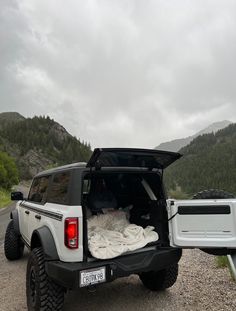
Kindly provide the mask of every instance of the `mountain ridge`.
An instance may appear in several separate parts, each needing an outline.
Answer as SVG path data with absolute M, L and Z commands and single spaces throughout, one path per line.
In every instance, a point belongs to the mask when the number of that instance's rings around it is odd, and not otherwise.
M 214 132 L 214 133 L 230 125 L 233 122 L 226 120 L 222 120 L 224 121 L 220 121 L 212 123 L 212 124 L 205 128 L 199 131 L 193 135 L 183 138 L 175 139 L 170 141 L 164 142 L 155 147 L 155 149 L 169 151 L 177 152 L 178 151 L 182 148 L 186 146 L 197 137 L 201 135 L 210 133 Z

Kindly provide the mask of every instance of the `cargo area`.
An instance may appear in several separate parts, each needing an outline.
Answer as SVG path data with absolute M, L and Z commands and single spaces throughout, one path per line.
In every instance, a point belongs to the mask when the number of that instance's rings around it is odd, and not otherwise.
M 83 182 L 83 191 L 82 201 L 84 213 L 87 221 L 84 232 L 88 246 L 88 258 L 99 258 L 91 254 L 94 241 L 98 241 L 95 246 L 100 245 L 100 250 L 103 251 L 103 243 L 108 243 L 116 251 L 119 247 L 123 247 L 123 240 L 126 240 L 128 235 L 129 251 L 122 252 L 119 256 L 138 252 L 160 247 L 169 247 L 168 230 L 168 220 L 167 216 L 165 195 L 162 183 L 162 176 L 159 171 L 145 170 L 127 170 L 121 171 L 109 170 L 105 171 L 99 170 L 85 174 Z M 110 253 L 108 252 L 107 258 L 112 258 Z M 122 225 L 124 225 L 125 231 L 122 233 Z M 111 240 L 114 235 L 114 246 Z M 132 245 L 132 238 L 136 244 Z M 113 258 L 118 256 L 115 252 Z M 144 241 L 147 235 L 146 245 Z M 129 233 L 131 237 L 131 243 L 129 237 Z

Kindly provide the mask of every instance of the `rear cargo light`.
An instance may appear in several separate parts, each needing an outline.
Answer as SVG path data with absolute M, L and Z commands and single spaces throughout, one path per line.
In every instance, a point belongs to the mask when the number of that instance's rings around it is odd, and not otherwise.
M 65 221 L 65 246 L 71 249 L 75 249 L 78 248 L 78 238 L 79 240 L 78 231 L 78 218 L 66 218 Z

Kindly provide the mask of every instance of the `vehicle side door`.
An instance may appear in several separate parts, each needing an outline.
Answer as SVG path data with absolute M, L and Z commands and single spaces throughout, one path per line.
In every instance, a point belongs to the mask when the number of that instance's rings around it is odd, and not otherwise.
M 30 193 L 28 201 L 24 203 L 26 204 L 30 212 L 29 216 L 29 220 L 28 231 L 29 241 L 31 241 L 32 234 L 34 230 L 41 227 L 45 216 L 45 209 L 47 194 L 49 188 L 49 184 L 51 180 L 51 175 L 46 175 L 48 176 L 37 177 L 38 183 L 38 187 L 34 189 Z
M 20 228 L 21 234 L 23 238 L 28 244 L 30 243 L 29 230 L 30 223 L 32 222 L 32 217 L 31 202 L 37 201 L 37 197 L 39 189 L 40 183 L 40 178 L 34 178 L 33 182 L 32 182 L 28 197 L 28 199 L 23 201 L 19 204 L 20 222 Z
M 32 231 L 35 228 L 40 227 L 40 222 L 41 218 L 40 214 L 43 207 L 46 202 L 46 196 L 50 179 L 50 176 L 43 176 L 41 177 L 36 177 L 33 181 L 29 194 L 28 199 L 21 203 L 21 213 L 23 216 L 24 220 L 22 224 L 21 232 L 24 239 L 30 246 Z

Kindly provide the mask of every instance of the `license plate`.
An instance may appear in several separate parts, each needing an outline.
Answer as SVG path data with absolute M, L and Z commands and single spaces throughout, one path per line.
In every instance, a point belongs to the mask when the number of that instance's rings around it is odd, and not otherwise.
M 106 281 L 106 268 L 104 267 L 102 267 L 98 269 L 94 269 L 84 270 L 80 272 L 80 287 L 83 287 L 95 284 L 101 283 Z

